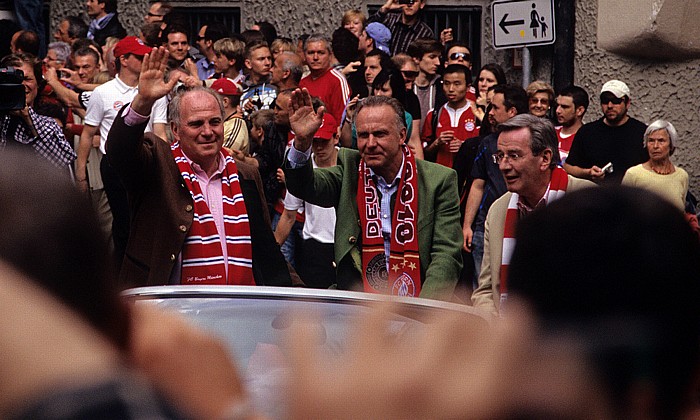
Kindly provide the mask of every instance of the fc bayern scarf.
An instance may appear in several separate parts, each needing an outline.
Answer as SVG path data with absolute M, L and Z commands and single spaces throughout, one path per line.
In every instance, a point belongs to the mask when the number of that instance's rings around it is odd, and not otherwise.
M 516 242 L 515 235 L 516 226 L 519 219 L 519 210 L 517 204 L 519 200 L 519 194 L 513 193 L 509 201 L 507 210 L 503 237 L 502 260 L 500 270 L 500 284 L 499 288 L 501 306 L 507 300 L 508 294 L 507 280 L 508 276 L 508 269 Z M 547 205 L 564 196 L 568 185 L 568 177 L 566 172 L 560 167 L 556 167 L 553 171 L 545 199 Z
M 220 238 L 214 219 L 207 204 L 196 176 L 177 142 L 171 146 L 172 154 L 193 199 L 194 205 L 194 218 L 182 251 L 182 267 L 181 284 L 255 285 L 252 270 L 252 252 L 249 221 L 235 163 L 232 157 L 222 148 L 225 166 L 222 176 L 222 193 L 224 225 L 228 255 L 228 261 L 224 260 Z M 228 267 L 228 279 L 226 275 L 226 263 Z
M 421 290 L 420 267 L 417 225 L 418 213 L 418 188 L 416 162 L 409 148 L 403 144 L 404 166 L 397 192 L 392 217 L 389 263 L 387 268 L 382 231 L 381 214 L 377 188 L 368 168 L 363 161 L 360 162 L 357 198 L 363 234 L 361 255 L 363 272 L 364 292 L 381 293 L 402 296 L 419 296 Z

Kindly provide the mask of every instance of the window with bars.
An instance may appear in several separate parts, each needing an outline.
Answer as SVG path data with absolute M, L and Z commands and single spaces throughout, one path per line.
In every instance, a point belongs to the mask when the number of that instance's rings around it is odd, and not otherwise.
M 194 46 L 194 42 L 197 38 L 199 29 L 206 24 L 217 22 L 223 23 L 229 29 L 231 33 L 240 33 L 241 11 L 239 7 L 195 7 L 175 6 L 174 11 L 180 13 L 187 18 L 191 32 L 189 35 L 190 44 Z
M 481 66 L 480 55 L 482 30 L 481 26 L 482 8 L 478 6 L 441 6 L 428 4 L 424 7 L 421 19 L 433 30 L 437 37 L 444 28 L 452 28 L 455 40 L 461 41 L 467 43 L 472 53 L 472 69 L 479 69 Z M 381 4 L 367 5 L 369 15 L 374 14 L 381 6 Z

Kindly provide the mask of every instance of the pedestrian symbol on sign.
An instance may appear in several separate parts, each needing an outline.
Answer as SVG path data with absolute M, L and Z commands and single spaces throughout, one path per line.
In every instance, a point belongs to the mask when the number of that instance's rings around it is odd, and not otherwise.
M 531 19 L 530 28 L 532 28 L 533 36 L 535 38 L 537 38 L 537 34 L 538 30 L 540 27 L 540 18 L 538 13 L 536 9 L 536 4 L 532 3 Z
M 554 43 L 555 37 L 555 31 L 554 0 L 494 0 L 491 4 L 493 32 L 493 44 L 496 49 L 528 46 L 545 45 Z

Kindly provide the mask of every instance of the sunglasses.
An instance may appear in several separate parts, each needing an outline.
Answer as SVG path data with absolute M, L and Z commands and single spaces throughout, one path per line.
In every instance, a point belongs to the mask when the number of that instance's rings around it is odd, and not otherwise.
M 549 105 L 549 99 L 545 98 L 534 98 L 534 97 L 529 99 L 529 103 L 534 105 L 536 104 Z
M 415 71 L 405 70 L 401 72 L 405 78 L 414 78 L 418 76 L 419 75 L 419 71 Z
M 615 105 L 619 105 L 625 101 L 625 98 L 619 98 L 613 95 L 601 95 L 601 104 L 603 105 L 607 104 L 611 102 Z
M 472 59 L 471 58 L 470 54 L 462 52 L 457 52 L 449 55 L 449 59 L 452 60 L 457 60 L 461 58 L 462 59 L 466 61 L 470 61 Z

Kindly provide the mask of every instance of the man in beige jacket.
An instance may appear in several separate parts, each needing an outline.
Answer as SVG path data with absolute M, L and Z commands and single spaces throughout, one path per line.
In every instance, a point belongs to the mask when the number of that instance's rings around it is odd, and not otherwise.
M 494 162 L 498 164 L 506 182 L 508 192 L 494 202 L 488 213 L 485 224 L 484 253 L 478 285 L 472 296 L 473 305 L 495 313 L 500 312 L 502 304 L 507 300 L 507 269 L 515 242 L 515 229 L 518 220 L 528 215 L 531 211 L 545 206 L 570 191 L 595 185 L 591 182 L 569 176 L 561 167 L 556 133 L 554 127 L 550 122 L 528 114 L 520 114 L 499 125 L 497 153 L 493 155 Z

